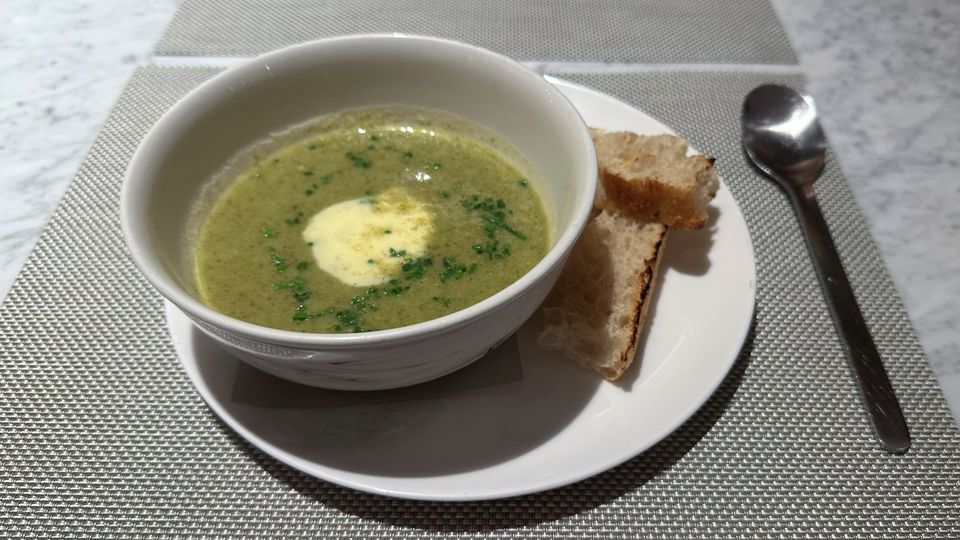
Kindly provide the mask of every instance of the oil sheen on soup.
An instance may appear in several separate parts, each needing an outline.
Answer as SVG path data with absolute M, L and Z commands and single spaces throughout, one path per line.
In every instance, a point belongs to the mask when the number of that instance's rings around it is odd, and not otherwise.
M 194 258 L 196 281 L 202 301 L 217 311 L 242 320 L 274 328 L 315 333 L 360 332 L 399 327 L 443 316 L 481 301 L 508 286 L 532 268 L 548 251 L 550 226 L 534 179 L 524 174 L 497 139 L 458 118 L 434 111 L 393 107 L 346 112 L 301 126 L 272 142 L 250 150 L 240 171 L 219 183 L 227 185 L 209 203 L 195 243 Z

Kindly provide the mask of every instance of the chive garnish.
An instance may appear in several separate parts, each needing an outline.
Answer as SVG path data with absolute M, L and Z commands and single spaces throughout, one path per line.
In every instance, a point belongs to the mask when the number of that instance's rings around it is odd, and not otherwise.
M 344 155 L 352 162 L 355 167 L 367 169 L 372 166 L 372 161 L 366 158 L 363 154 L 354 152 L 348 152 Z
M 442 262 L 443 268 L 439 275 L 441 282 L 445 283 L 450 280 L 460 280 L 464 275 L 473 273 L 477 269 L 478 265 L 475 263 L 469 266 L 457 263 L 455 257 L 449 256 L 443 258 Z
M 489 260 L 501 259 L 511 254 L 511 246 L 508 244 L 501 245 L 498 240 L 489 240 L 482 244 L 478 243 L 473 245 L 472 249 L 479 255 L 485 256 Z
M 288 225 L 292 225 L 299 224 L 303 216 L 303 212 L 297 212 L 297 213 L 294 217 L 285 219 L 285 221 Z
M 286 268 L 286 264 L 284 260 L 275 249 L 270 249 L 271 258 L 271 262 L 275 270 L 279 273 L 285 272 Z
M 426 258 L 420 257 L 422 258 L 408 259 L 401 265 L 401 270 L 407 280 L 422 279 L 426 271 L 426 268 L 432 265 L 432 259 L 427 257 Z
M 494 199 L 489 197 L 482 199 L 478 195 L 474 195 L 460 202 L 467 211 L 479 211 L 481 219 L 486 222 L 485 229 L 488 238 L 495 239 L 495 234 L 498 229 L 503 230 L 523 240 L 527 238 L 525 234 L 506 223 L 506 216 L 512 214 L 512 211 L 508 209 L 505 202 L 501 199 Z
M 288 281 L 280 281 L 274 282 L 273 287 L 278 290 L 286 289 L 290 289 L 300 291 L 305 289 L 306 283 L 302 277 L 298 277 Z
M 410 288 L 409 286 L 402 286 L 398 279 L 390 279 L 388 282 L 389 287 L 383 289 L 385 295 L 397 296 L 404 292 Z

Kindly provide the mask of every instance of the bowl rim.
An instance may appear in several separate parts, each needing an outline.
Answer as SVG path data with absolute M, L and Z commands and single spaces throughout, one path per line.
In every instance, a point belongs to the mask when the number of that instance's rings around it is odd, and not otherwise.
M 272 51 L 229 67 L 191 90 L 165 111 L 140 142 L 123 176 L 119 200 L 119 217 L 124 240 L 138 269 L 153 287 L 190 316 L 222 331 L 248 339 L 295 348 L 335 350 L 367 345 L 413 341 L 430 334 L 442 334 L 459 328 L 486 314 L 499 310 L 544 279 L 552 268 L 562 263 L 584 229 L 592 211 L 597 185 L 597 166 L 595 150 L 589 131 L 579 112 L 562 93 L 539 74 L 508 57 L 481 47 L 450 39 L 410 34 L 393 33 L 389 34 L 356 34 L 332 37 L 293 45 Z M 357 333 L 313 333 L 273 328 L 244 321 L 216 311 L 186 292 L 162 270 L 149 263 L 145 248 L 135 243 L 134 234 L 145 235 L 146 224 L 136 225 L 130 207 L 133 203 L 132 186 L 152 151 L 151 143 L 175 125 L 177 114 L 184 109 L 201 103 L 205 95 L 220 87 L 227 89 L 244 81 L 246 71 L 278 59 L 313 49 L 352 42 L 372 42 L 393 40 L 414 41 L 446 47 L 499 62 L 507 72 L 534 85 L 540 85 L 551 101 L 555 103 L 560 114 L 576 120 L 580 149 L 586 157 L 582 173 L 586 178 L 570 222 L 560 234 L 553 246 L 532 268 L 519 278 L 494 294 L 468 307 L 440 317 L 401 327 Z

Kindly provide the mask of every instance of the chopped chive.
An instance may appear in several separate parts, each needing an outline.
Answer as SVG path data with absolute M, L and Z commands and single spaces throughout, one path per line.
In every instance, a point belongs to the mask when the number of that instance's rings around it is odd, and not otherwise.
M 478 265 L 475 263 L 469 266 L 457 263 L 455 257 L 449 256 L 443 258 L 442 263 L 443 268 L 439 275 L 441 282 L 445 283 L 451 280 L 458 280 L 462 279 L 464 275 L 473 273 L 477 269 Z
M 397 296 L 404 292 L 410 288 L 409 286 L 402 286 L 398 279 L 390 279 L 388 282 L 389 287 L 385 287 L 383 290 L 385 295 Z
M 284 260 L 275 249 L 270 249 L 271 258 L 271 262 L 274 267 L 275 271 L 279 273 L 283 273 L 286 269 L 286 264 Z
M 407 259 L 400 268 L 402 270 L 406 279 L 410 280 L 417 279 L 421 279 L 426 272 L 426 268 L 432 265 L 432 259 L 428 257 L 424 258 Z
M 355 167 L 360 168 L 367 169 L 371 167 L 373 163 L 362 154 L 353 152 L 348 152 L 344 155 L 352 162 Z
M 482 244 L 478 243 L 473 245 L 472 249 L 479 255 L 485 256 L 489 260 L 498 260 L 510 255 L 511 251 L 511 246 L 505 243 L 501 245 L 499 241 L 494 239 L 490 239 Z
M 486 222 L 484 229 L 489 239 L 494 239 L 496 231 L 501 229 L 523 240 L 527 239 L 525 234 L 506 223 L 506 216 L 512 214 L 512 210 L 507 209 L 506 204 L 502 199 L 494 199 L 489 197 L 482 199 L 477 194 L 461 201 L 462 206 L 469 211 L 477 210 L 480 211 L 480 218 Z
M 298 277 L 288 281 L 278 281 L 273 284 L 274 289 L 281 290 L 286 289 L 290 289 L 294 290 L 299 291 L 305 290 L 306 282 L 302 277 Z
M 267 238 L 271 238 L 276 237 L 277 233 L 275 229 L 267 227 L 261 229 L 263 236 Z

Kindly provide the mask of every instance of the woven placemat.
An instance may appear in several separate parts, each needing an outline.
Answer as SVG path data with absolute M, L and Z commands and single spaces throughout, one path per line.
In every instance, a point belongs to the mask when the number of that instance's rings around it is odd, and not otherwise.
M 832 159 L 819 186 L 825 212 L 913 430 L 914 446 L 905 457 L 879 451 L 866 422 L 786 197 L 747 168 L 736 143 L 739 99 L 751 86 L 767 80 L 799 84 L 797 77 L 715 73 L 607 74 L 560 73 L 564 77 L 619 96 L 672 125 L 704 151 L 718 156 L 720 170 L 746 215 L 756 247 L 759 279 L 756 323 L 739 360 L 718 392 L 690 421 L 645 454 L 587 481 L 542 494 L 485 503 L 442 504 L 395 500 L 360 493 L 307 477 L 269 458 L 224 428 L 208 411 L 182 372 L 165 327 L 161 299 L 136 272 L 124 248 L 117 218 L 117 198 L 123 171 L 136 145 L 160 114 L 185 92 L 216 72 L 208 69 L 141 68 L 131 81 L 0 311 L 0 536 L 127 538 L 150 536 L 436 538 L 522 537 L 527 538 L 698 537 L 774 538 L 827 537 L 947 538 L 960 536 L 960 437 L 843 177 Z
M 695 0 L 490 0 L 482 1 L 398 0 L 387 2 L 376 0 L 185 0 L 156 48 L 157 55 L 243 56 L 260 54 L 288 45 L 342 34 L 399 32 L 452 38 L 488 48 L 523 61 L 589 61 L 667 63 L 719 63 L 796 64 L 796 57 L 768 0 L 699 1 Z

